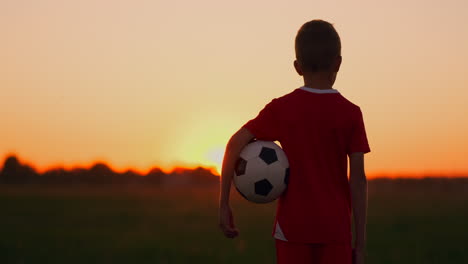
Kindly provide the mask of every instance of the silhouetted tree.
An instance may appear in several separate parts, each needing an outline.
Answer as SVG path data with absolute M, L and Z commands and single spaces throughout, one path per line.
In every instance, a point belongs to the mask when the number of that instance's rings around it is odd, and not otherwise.
M 62 168 L 56 168 L 45 171 L 39 178 L 41 183 L 56 183 L 65 184 L 74 183 L 70 172 Z
M 166 175 L 160 168 L 154 167 L 156 168 L 153 168 L 148 172 L 144 178 L 144 182 L 146 183 L 153 184 L 161 184 L 163 180 L 163 176 L 164 178 Z
M 191 174 L 193 178 L 192 182 L 194 183 L 201 184 L 212 184 L 219 183 L 219 177 L 215 175 L 208 169 L 206 169 L 202 167 L 198 167 L 193 170 L 189 173 Z
M 89 176 L 88 176 L 91 181 L 95 183 L 109 183 L 113 182 L 111 177 L 116 175 L 116 174 L 107 164 L 101 163 L 97 163 L 92 166 L 88 172 Z
M 141 183 L 143 177 L 142 176 L 142 175 L 137 172 L 133 170 L 130 169 L 122 173 L 116 173 L 116 175 L 112 178 L 116 178 L 113 181 L 113 183 L 121 183 L 132 184 Z
M 0 180 L 5 183 L 24 183 L 33 179 L 37 174 L 34 169 L 27 165 L 21 164 L 16 156 L 12 155 L 7 157 L 4 164 L 1 174 Z
M 89 184 L 142 184 L 174 186 L 196 184 L 212 184 L 219 183 L 219 177 L 213 174 L 211 170 L 200 167 L 194 169 L 190 169 L 181 167 L 176 168 L 169 174 L 164 173 L 160 168 L 154 167 L 144 176 L 132 170 L 128 170 L 122 173 L 114 172 L 107 164 L 100 162 L 96 163 L 89 168 L 76 168 L 69 170 L 60 167 L 47 170 L 43 173 L 39 174 L 31 167 L 20 162 L 16 156 L 12 155 L 6 158 L 2 171 L 0 173 L 0 183 L 42 183 L 65 184 L 74 184 L 78 183 Z

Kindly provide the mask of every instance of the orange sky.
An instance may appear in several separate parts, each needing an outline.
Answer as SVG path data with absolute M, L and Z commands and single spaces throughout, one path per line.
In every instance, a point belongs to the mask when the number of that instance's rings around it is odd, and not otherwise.
M 468 172 L 468 28 L 468 1 L 362 1 L 358 3 L 347 1 L 226 1 L 204 0 L 199 1 L 101 0 L 72 1 L 56 0 L 32 1 L 0 1 L 0 33 L 3 41 L 0 47 L 0 157 L 12 152 L 42 168 L 58 164 L 66 165 L 87 164 L 97 159 L 107 161 L 119 169 L 134 167 L 142 171 L 156 164 L 168 168 L 176 164 L 219 166 L 224 147 L 230 136 L 273 98 L 287 93 L 303 84 L 291 65 L 294 58 L 293 40 L 298 28 L 307 20 L 321 18 L 333 23 L 341 36 L 343 48 L 343 63 L 335 87 L 346 97 L 362 107 L 372 151 L 366 158 L 367 173 L 442 173 L 447 174 Z

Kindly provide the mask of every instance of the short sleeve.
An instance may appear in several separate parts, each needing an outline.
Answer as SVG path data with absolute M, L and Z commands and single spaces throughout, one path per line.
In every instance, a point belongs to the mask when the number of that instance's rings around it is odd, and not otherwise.
M 350 140 L 347 151 L 349 155 L 350 154 L 356 152 L 361 152 L 366 153 L 370 152 L 370 148 L 368 142 L 364 124 L 363 117 L 361 110 L 359 109 L 357 112 L 356 116 L 353 120 L 351 131 Z
M 277 114 L 277 99 L 274 99 L 264 107 L 255 118 L 247 122 L 243 127 L 250 131 L 257 139 L 262 140 L 272 141 L 279 140 L 280 136 L 280 126 Z

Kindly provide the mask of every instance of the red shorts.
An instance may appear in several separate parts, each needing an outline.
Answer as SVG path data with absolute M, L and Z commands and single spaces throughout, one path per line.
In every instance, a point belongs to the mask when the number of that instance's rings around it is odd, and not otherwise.
M 276 239 L 276 248 L 277 264 L 352 264 L 352 250 L 351 245 L 343 244 L 311 244 L 291 243 Z

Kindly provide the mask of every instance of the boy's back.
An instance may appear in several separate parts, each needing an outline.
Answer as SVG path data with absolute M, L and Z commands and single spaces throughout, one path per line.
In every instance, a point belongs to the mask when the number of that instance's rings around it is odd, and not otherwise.
M 243 148 L 254 138 L 266 140 L 278 140 L 289 158 L 290 172 L 288 188 L 279 200 L 274 233 L 278 264 L 301 263 L 335 264 L 347 264 L 352 263 L 363 264 L 366 241 L 367 181 L 364 170 L 364 153 L 370 152 L 360 109 L 340 95 L 333 87 L 342 61 L 341 52 L 341 39 L 332 24 L 322 20 L 313 20 L 304 24 L 298 31 L 295 41 L 296 58 L 294 66 L 298 74 L 303 77 L 304 86 L 284 96 L 273 100 L 253 119 L 248 122 L 232 136 L 227 145 L 222 170 L 219 214 L 220 218 L 220 228 L 227 237 L 233 238 L 240 234 L 234 224 L 232 211 L 229 204 L 229 197 L 235 162 Z M 353 211 L 356 234 L 353 251 L 351 249 L 351 211 Z M 350 171 L 349 184 L 347 178 L 347 156 L 350 162 Z
M 244 125 L 256 138 L 264 140 L 278 140 L 281 144 L 288 157 L 291 169 L 287 191 L 279 201 L 274 234 L 275 238 L 291 242 L 312 243 L 348 243 L 351 239 L 350 221 L 351 211 L 350 193 L 347 175 L 347 155 L 353 152 L 369 152 L 360 108 L 344 98 L 337 90 L 322 90 L 305 87 L 301 87 L 288 94 L 274 100 L 265 107 L 256 118 Z

